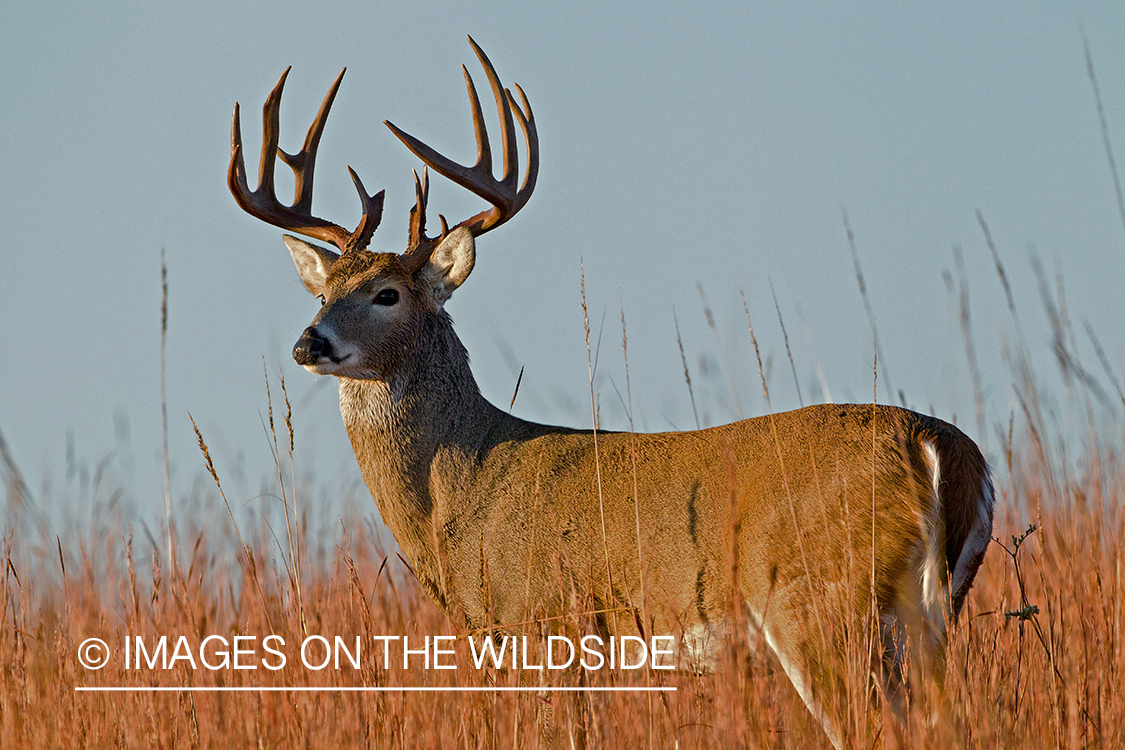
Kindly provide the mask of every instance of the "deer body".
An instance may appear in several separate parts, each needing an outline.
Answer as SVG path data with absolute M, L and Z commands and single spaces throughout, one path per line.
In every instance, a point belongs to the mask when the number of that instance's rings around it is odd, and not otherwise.
M 472 629 L 558 614 L 570 590 L 559 585 L 560 576 L 590 591 L 606 608 L 649 599 L 660 631 L 678 632 L 725 618 L 731 593 L 736 592 L 761 622 L 767 611 L 810 606 L 806 572 L 820 582 L 842 586 L 849 595 L 834 605 L 863 609 L 870 595 L 869 560 L 878 560 L 874 583 L 882 606 L 890 609 L 900 579 L 923 564 L 930 543 L 941 546 L 937 560 L 958 560 L 976 520 L 986 472 L 979 454 L 963 453 L 969 438 L 939 420 L 892 407 L 864 405 L 823 405 L 698 431 L 654 434 L 598 433 L 548 426 L 510 416 L 481 397 L 447 315 L 432 323 L 446 340 L 437 347 L 419 347 L 417 374 L 388 382 L 340 378 L 341 412 L 364 477 L 384 519 L 430 594 Z M 970 464 L 966 479 L 956 473 L 938 497 L 925 445 L 939 458 L 936 470 L 960 460 Z M 794 517 L 806 541 L 809 572 L 794 545 Z M 950 599 L 958 610 L 972 577 L 966 570 Z M 492 571 L 490 613 L 481 597 L 485 569 Z M 610 569 L 614 575 L 614 601 L 605 601 Z M 502 575 L 519 572 L 518 581 L 501 587 Z M 804 450 L 778 456 L 778 445 Z M 871 551 L 873 510 L 876 554 Z M 604 504 L 606 539 L 601 533 Z
M 504 141 L 504 176 L 496 181 L 475 91 L 466 73 L 477 133 L 478 161 L 471 169 L 455 164 L 390 125 L 427 164 L 490 201 L 494 207 L 431 239 L 425 235 L 426 175 L 415 179 L 417 202 L 411 213 L 410 245 L 405 255 L 365 251 L 381 213 L 382 193 L 369 197 L 353 172 L 365 215 L 353 233 L 309 214 L 315 149 L 339 80 L 330 91 L 298 155 L 277 150 L 277 113 L 284 76 L 267 101 L 260 187 L 251 193 L 246 185 L 236 107 L 229 184 L 241 206 L 269 222 L 337 245 L 340 254 L 287 235 L 285 239 L 304 284 L 324 305 L 294 348 L 294 358 L 309 371 L 339 377 L 341 413 L 366 484 L 420 582 L 454 620 L 468 628 L 512 627 L 577 612 L 594 613 L 593 626 L 608 635 L 647 633 L 679 636 L 678 662 L 705 669 L 731 628 L 741 624 L 764 639 L 836 746 L 842 746 L 841 730 L 831 703 L 842 678 L 833 672 L 849 634 L 874 612 L 877 636 L 871 665 L 893 710 L 903 715 L 910 670 L 940 684 L 947 625 L 959 612 L 991 535 L 993 495 L 987 467 L 975 444 L 951 424 L 903 409 L 871 405 L 822 405 L 693 432 L 649 434 L 607 433 L 536 424 L 505 413 L 482 398 L 444 303 L 474 268 L 476 237 L 508 220 L 528 199 L 537 173 L 537 135 L 526 96 L 521 109 L 474 43 L 497 100 Z M 281 206 L 273 195 L 273 163 L 279 156 L 296 171 L 295 205 Z M 530 164 L 517 191 L 513 117 L 524 132 Z

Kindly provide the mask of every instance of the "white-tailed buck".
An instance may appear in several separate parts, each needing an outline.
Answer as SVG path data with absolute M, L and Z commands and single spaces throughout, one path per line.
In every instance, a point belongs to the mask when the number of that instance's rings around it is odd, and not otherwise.
M 455 622 L 469 628 L 502 627 L 581 609 L 603 634 L 672 634 L 679 637 L 678 662 L 706 668 L 736 623 L 764 640 L 837 747 L 849 732 L 841 717 L 842 665 L 857 652 L 876 692 L 902 717 L 917 678 L 940 684 L 947 627 L 961 608 L 991 537 L 993 493 L 986 463 L 975 444 L 951 424 L 903 409 L 871 405 L 820 405 L 699 431 L 656 434 L 602 433 L 527 422 L 497 408 L 482 398 L 444 304 L 474 269 L 474 239 L 509 220 L 524 206 L 536 185 L 539 137 L 527 98 L 504 89 L 486 55 L 469 39 L 491 85 L 501 124 L 502 176 L 497 180 L 474 82 L 465 70 L 479 156 L 471 168 L 453 162 L 387 122 L 393 133 L 429 167 L 486 200 L 492 207 L 432 237 L 426 235 L 427 175 L 415 176 L 416 203 L 410 214 L 408 247 L 403 255 L 365 250 L 381 217 L 384 193 L 369 196 L 353 171 L 364 214 L 354 232 L 310 214 L 316 148 L 343 73 L 336 79 L 296 155 L 278 149 L 279 106 L 287 70 L 265 103 L 259 187 L 248 189 L 236 105 L 228 183 L 240 207 L 268 223 L 336 246 L 332 251 L 290 236 L 284 237 L 305 287 L 324 305 L 292 349 L 295 360 L 311 372 L 339 378 L 341 412 L 364 480 L 418 579 Z M 276 199 L 273 174 L 278 157 L 295 172 L 295 201 L 288 207 Z M 525 141 L 527 166 L 519 180 L 516 123 Z M 867 651 L 848 648 L 865 626 L 872 635 Z

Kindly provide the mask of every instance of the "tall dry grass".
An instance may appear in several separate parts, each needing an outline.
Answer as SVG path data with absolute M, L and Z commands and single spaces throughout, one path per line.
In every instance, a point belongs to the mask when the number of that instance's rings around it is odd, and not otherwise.
M 155 554 L 136 560 L 131 538 L 105 525 L 49 546 L 10 534 L 4 539 L 2 626 L 0 633 L 0 744 L 4 747 L 520 747 L 539 742 L 545 698 L 536 693 L 76 693 L 78 686 L 451 686 L 538 685 L 517 672 L 477 671 L 458 649 L 459 669 L 447 671 L 385 668 L 372 651 L 358 669 L 296 669 L 294 648 L 286 649 L 294 666 L 281 671 L 192 669 L 182 661 L 173 670 L 125 669 L 119 651 L 124 635 L 189 637 L 279 634 L 288 645 L 300 643 L 304 632 L 370 640 L 373 635 L 443 635 L 457 632 L 388 549 L 371 523 L 351 521 L 336 536 L 336 547 L 307 564 L 300 608 L 294 586 L 264 532 L 247 539 L 246 554 L 231 555 L 232 535 L 212 528 L 180 540 L 187 554 L 173 575 Z M 936 728 L 912 735 L 917 747 L 1122 747 L 1125 743 L 1125 597 L 1120 540 L 1125 539 L 1120 455 L 1102 456 L 1099 469 L 1060 484 L 1026 452 L 1013 450 L 1013 475 L 1001 485 L 996 537 L 950 644 L 946 681 L 947 703 Z M 757 643 L 736 636 L 715 675 L 595 674 L 591 685 L 654 684 L 677 687 L 674 693 L 553 695 L 554 745 L 569 746 L 572 738 L 584 737 L 588 747 L 828 747 L 826 739 L 788 682 Z M 79 666 L 77 647 L 89 637 L 101 637 L 117 651 L 106 668 L 90 672 Z M 1036 530 L 1017 544 L 1029 524 L 1020 507 L 1034 508 Z M 862 687 L 849 700 L 863 705 Z M 574 684 L 553 676 L 550 684 Z

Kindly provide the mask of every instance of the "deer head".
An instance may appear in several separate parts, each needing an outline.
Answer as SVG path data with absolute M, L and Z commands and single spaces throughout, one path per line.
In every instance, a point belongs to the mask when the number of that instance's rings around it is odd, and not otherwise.
M 429 177 L 424 166 L 421 178 L 414 172 L 416 203 L 410 212 L 408 248 L 404 253 L 375 253 L 366 249 L 382 217 L 384 191 L 369 196 L 356 172 L 348 168 L 362 202 L 363 216 L 353 232 L 311 214 L 313 178 L 317 148 L 344 71 L 334 80 L 297 154 L 289 154 L 279 148 L 279 109 L 287 68 L 263 106 L 263 138 L 257 190 L 249 190 L 243 158 L 238 104 L 234 109 L 228 184 L 238 204 L 248 213 L 273 225 L 334 245 L 339 252 L 288 235 L 284 237 L 304 286 L 324 305 L 293 348 L 294 359 L 311 372 L 360 379 L 388 380 L 417 341 L 426 317 L 440 314 L 445 301 L 472 271 L 475 259 L 475 238 L 506 222 L 525 205 L 534 188 L 538 170 L 538 141 L 533 115 L 523 90 L 516 84 L 520 102 L 501 83 L 489 59 L 470 37 L 470 41 L 491 85 L 500 121 L 503 171 L 500 179 L 494 178 L 491 150 L 476 90 L 468 70 L 463 67 L 476 135 L 478 158 L 471 168 L 458 164 L 386 121 L 388 128 L 429 167 L 491 203 L 491 207 L 451 228 L 440 214 L 441 232 L 433 238 L 425 235 Z M 284 206 L 275 195 L 274 170 L 279 157 L 295 174 L 294 204 Z M 523 132 L 528 161 L 522 183 L 518 185 L 518 155 L 513 119 Z

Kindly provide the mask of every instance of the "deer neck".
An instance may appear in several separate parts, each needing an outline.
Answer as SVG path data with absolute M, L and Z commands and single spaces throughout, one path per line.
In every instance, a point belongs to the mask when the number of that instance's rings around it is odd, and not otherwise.
M 444 311 L 426 318 L 417 348 L 388 380 L 340 379 L 340 410 L 365 481 L 385 522 L 402 548 L 420 580 L 442 604 L 445 600 L 434 508 L 444 500 L 435 496 L 437 487 L 470 487 L 474 480 L 471 474 L 499 422 L 511 418 L 484 400 L 471 373 L 466 350 L 454 332 L 451 319 Z

